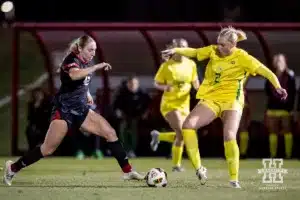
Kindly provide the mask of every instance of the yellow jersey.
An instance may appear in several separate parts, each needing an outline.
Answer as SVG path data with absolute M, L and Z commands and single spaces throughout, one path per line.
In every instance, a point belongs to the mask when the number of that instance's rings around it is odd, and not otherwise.
M 163 84 L 167 84 L 172 86 L 172 90 L 168 92 L 169 91 L 165 91 L 163 94 L 162 101 L 185 101 L 187 97 L 188 99 L 189 97 L 191 88 L 191 84 L 193 81 L 198 79 L 197 70 L 197 68 L 195 62 L 188 58 L 184 57 L 183 57 L 181 62 L 177 62 L 171 59 L 161 64 L 158 71 L 155 76 L 154 80 L 159 83 Z
M 217 45 L 212 45 L 196 49 L 186 48 L 175 48 L 175 51 L 183 55 L 187 56 L 196 57 L 199 61 L 207 59 L 210 59 L 207 65 L 203 81 L 200 86 L 196 96 L 197 99 L 204 99 L 208 98 L 218 101 L 237 100 L 244 103 L 244 84 L 247 79 L 249 75 L 255 76 L 257 68 L 264 65 L 263 64 L 243 50 L 235 47 L 231 55 L 224 57 L 219 57 L 217 53 Z

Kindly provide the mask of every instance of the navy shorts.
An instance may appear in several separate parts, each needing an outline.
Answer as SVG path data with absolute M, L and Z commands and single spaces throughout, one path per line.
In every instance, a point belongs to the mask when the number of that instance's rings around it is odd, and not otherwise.
M 78 130 L 79 129 L 86 118 L 88 114 L 89 110 L 89 107 L 87 106 L 82 109 L 81 110 L 81 111 L 74 110 L 64 111 L 58 107 L 56 106 L 54 106 L 52 110 L 51 119 L 51 121 L 57 119 L 65 120 L 67 124 L 69 131 L 70 129 L 74 130 Z

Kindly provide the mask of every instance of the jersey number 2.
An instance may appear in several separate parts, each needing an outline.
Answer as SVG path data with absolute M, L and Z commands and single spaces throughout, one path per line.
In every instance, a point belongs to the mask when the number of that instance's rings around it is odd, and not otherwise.
M 220 81 L 221 73 L 215 73 L 215 80 L 214 84 L 221 82 Z

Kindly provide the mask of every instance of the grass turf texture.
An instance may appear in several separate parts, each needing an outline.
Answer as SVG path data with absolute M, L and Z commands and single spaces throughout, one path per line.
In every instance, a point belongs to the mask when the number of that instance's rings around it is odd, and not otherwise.
M 171 172 L 171 160 L 151 158 L 143 159 L 135 159 L 131 162 L 137 170 L 146 173 L 151 167 L 161 167 L 167 171 L 169 183 L 166 188 L 149 188 L 144 181 L 123 181 L 121 178 L 122 174 L 119 169 L 116 160 L 109 158 L 100 161 L 88 159 L 81 161 L 70 158 L 47 158 L 25 169 L 18 174 L 14 180 L 13 186 L 8 187 L 1 184 L 0 191 L 0 196 L 2 200 L 11 199 L 18 200 L 16 199 L 29 200 L 70 199 L 74 200 L 79 199 L 106 199 L 112 200 L 117 199 L 127 200 L 174 199 L 203 199 L 207 200 L 216 199 L 251 199 L 249 200 L 268 199 L 276 200 L 283 199 L 288 200 L 299 199 L 300 195 L 300 162 L 297 160 L 284 160 L 283 168 L 288 169 L 288 174 L 284 175 L 284 183 L 277 186 L 285 187 L 285 190 L 273 189 L 261 189 L 267 185 L 262 183 L 262 174 L 258 174 L 258 169 L 263 168 L 261 160 L 242 160 L 240 164 L 240 178 L 242 189 L 233 189 L 228 186 L 228 179 L 227 166 L 225 160 L 221 159 L 206 159 L 201 162 L 208 168 L 208 183 L 203 187 L 195 175 L 195 172 L 188 161 L 184 160 L 184 166 L 187 170 L 182 173 Z M 2 164 L 6 158 L 0 158 Z

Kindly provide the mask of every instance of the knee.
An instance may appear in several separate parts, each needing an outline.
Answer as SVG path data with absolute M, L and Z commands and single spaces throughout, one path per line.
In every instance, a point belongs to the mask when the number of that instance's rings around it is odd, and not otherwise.
M 183 146 L 184 142 L 183 137 L 181 134 L 177 134 L 174 142 L 175 146 Z
M 114 129 L 112 128 L 110 128 L 106 130 L 104 134 L 104 138 L 109 142 L 113 142 L 117 140 L 118 138 Z
M 41 152 L 44 158 L 45 157 L 52 155 L 56 149 L 55 147 L 50 147 L 46 146 L 48 145 L 42 144 L 40 148 L 41 148 Z
M 227 130 L 225 131 L 224 132 L 224 141 L 236 140 L 236 138 L 237 132 L 232 130 Z
M 190 120 L 186 120 L 183 122 L 182 129 L 194 129 L 195 125 L 195 123 L 194 123 Z

